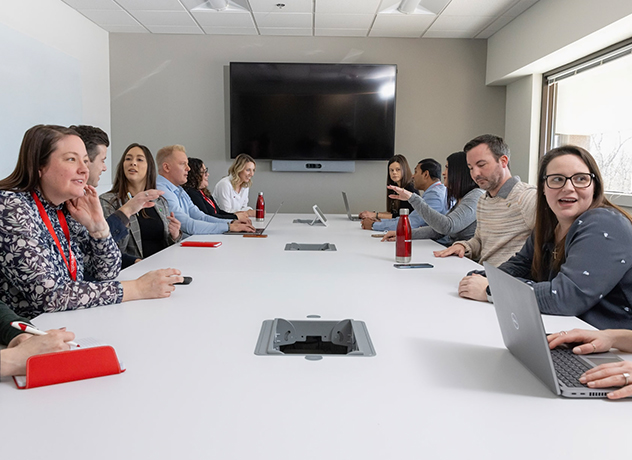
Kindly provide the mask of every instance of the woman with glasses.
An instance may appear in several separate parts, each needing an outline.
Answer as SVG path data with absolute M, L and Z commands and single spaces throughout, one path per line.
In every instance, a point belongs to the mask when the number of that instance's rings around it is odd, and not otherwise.
M 595 160 L 585 149 L 573 146 L 564 146 L 549 151 L 542 159 L 539 167 L 535 227 L 533 233 L 519 252 L 498 268 L 511 275 L 524 279 L 534 288 L 540 311 L 546 314 L 569 316 L 576 316 L 599 329 L 616 328 L 632 329 L 632 217 L 605 198 L 603 182 Z
M 130 216 L 130 233 L 125 237 L 117 242 L 121 251 L 141 259 L 148 257 L 173 244 L 181 239 L 180 223 L 169 210 L 167 200 L 161 196 L 156 199 L 153 207 L 143 209 L 137 214 Z M 133 143 L 128 146 L 118 164 L 112 190 L 100 196 L 101 206 L 106 217 L 112 214 L 131 198 L 148 190 L 156 188 L 156 166 L 150 150 L 144 145 Z
M 209 174 L 208 169 L 200 159 L 189 157 L 188 162 L 190 170 L 187 177 L 187 182 L 182 186 L 190 197 L 193 203 L 203 212 L 209 215 L 219 218 L 233 220 L 237 220 L 246 223 L 251 223 L 247 211 L 240 211 L 232 213 L 222 210 L 212 196 L 208 189 L 208 180 Z

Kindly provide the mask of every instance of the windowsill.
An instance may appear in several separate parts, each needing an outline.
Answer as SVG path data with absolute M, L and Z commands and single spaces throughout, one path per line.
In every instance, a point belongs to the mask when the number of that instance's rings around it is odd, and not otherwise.
M 606 193 L 606 198 L 616 205 L 628 208 L 632 208 L 632 195 L 628 194 L 618 194 Z

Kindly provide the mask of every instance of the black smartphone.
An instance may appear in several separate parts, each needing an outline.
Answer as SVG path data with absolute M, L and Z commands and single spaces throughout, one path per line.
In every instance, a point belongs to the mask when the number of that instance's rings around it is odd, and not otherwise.
M 433 268 L 433 265 L 432 265 L 428 263 L 397 263 L 393 266 L 399 269 L 405 269 L 424 268 Z
M 184 276 L 183 282 L 174 283 L 174 285 L 187 285 L 191 283 L 192 281 L 192 277 L 186 276 Z

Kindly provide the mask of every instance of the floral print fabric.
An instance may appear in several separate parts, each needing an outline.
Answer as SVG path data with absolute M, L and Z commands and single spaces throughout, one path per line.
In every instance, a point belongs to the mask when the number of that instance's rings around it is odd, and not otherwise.
M 64 211 L 70 231 L 71 247 L 77 261 L 77 280 L 73 281 L 54 241 L 44 223 L 30 194 L 25 192 L 0 191 L 0 300 L 11 306 L 16 313 L 31 318 L 45 312 L 72 310 L 122 302 L 123 291 L 120 283 L 112 280 L 119 274 L 121 263 L 121 253 L 110 235 L 103 239 L 93 239 L 84 227 L 70 216 L 63 205 L 56 207 L 45 200 L 39 191 L 37 192 L 51 221 L 66 257 L 68 258 L 68 245 L 57 217 L 57 208 Z M 94 279 L 104 281 L 90 282 L 84 281 L 84 272 Z

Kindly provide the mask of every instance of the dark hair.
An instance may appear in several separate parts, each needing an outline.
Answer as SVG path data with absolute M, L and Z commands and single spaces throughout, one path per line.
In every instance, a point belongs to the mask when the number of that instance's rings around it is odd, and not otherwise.
M 398 153 L 389 159 L 387 167 L 387 185 L 395 185 L 403 188 L 412 183 L 412 172 L 405 156 Z M 402 170 L 402 174 L 401 183 L 397 183 L 390 179 L 389 167 L 395 162 L 399 163 Z M 387 188 L 386 193 L 387 212 L 398 212 L 402 202 L 400 200 L 388 198 L 392 191 Z
M 204 167 L 204 162 L 197 158 L 190 157 L 188 160 L 188 165 L 190 169 L 187 178 L 187 182 L 182 186 L 185 188 L 191 188 L 195 190 L 201 189 L 199 188 L 203 178 L 202 174 Z M 204 191 L 207 196 L 209 195 L 207 188 Z
M 589 209 L 604 207 L 615 209 L 623 214 L 626 218 L 632 222 L 632 217 L 621 208 L 613 204 L 605 197 L 602 177 L 596 162 L 590 153 L 581 147 L 567 145 L 550 150 L 540 161 L 537 183 L 536 214 L 536 220 L 534 230 L 534 253 L 531 270 L 532 277 L 536 281 L 542 281 L 548 279 L 549 270 L 558 271 L 565 260 L 565 236 L 560 242 L 555 243 L 555 230 L 558 223 L 558 219 L 548 205 L 544 193 L 546 171 L 551 161 L 558 157 L 566 155 L 574 155 L 580 158 L 594 176 L 593 181 L 594 186 L 593 199 Z M 550 242 L 555 244 L 555 253 L 558 257 L 551 261 L 551 267 L 544 267 L 543 245 Z
M 441 164 L 437 161 L 431 158 L 427 158 L 420 161 L 418 165 L 422 171 L 427 171 L 432 179 L 436 180 L 441 178 Z
M 462 198 L 473 189 L 478 188 L 478 186 L 472 178 L 467 163 L 466 154 L 463 150 L 452 154 L 447 157 L 447 199 L 448 207 Z
M 110 144 L 108 136 L 104 131 L 97 127 L 86 125 L 74 125 L 69 127 L 75 131 L 83 141 L 86 147 L 90 162 L 94 161 L 98 153 L 97 148 L 99 145 L 103 145 L 108 148 Z
M 130 150 L 136 147 L 140 148 L 144 153 L 147 164 L 147 173 L 145 179 L 145 185 L 144 190 L 152 189 L 156 189 L 156 177 L 157 177 L 155 161 L 148 147 L 137 143 L 131 143 L 125 150 L 117 166 L 113 187 L 110 192 L 115 193 L 118 198 L 122 201 L 126 201 L 126 198 L 128 190 L 128 181 L 125 175 L 124 166 L 125 158 Z
M 508 146 L 501 137 L 489 134 L 485 134 L 477 137 L 473 139 L 466 144 L 463 149 L 465 153 L 481 144 L 486 144 L 494 156 L 497 162 L 503 155 L 509 158 L 510 154 L 510 150 Z
M 23 138 L 16 166 L 13 172 L 8 176 L 0 181 L 0 190 L 9 190 L 17 192 L 31 191 L 39 187 L 40 183 L 40 178 L 39 174 L 40 170 L 48 164 L 52 153 L 57 147 L 57 143 L 63 138 L 70 135 L 79 136 L 74 130 L 62 126 L 52 125 L 37 125 L 27 130 Z

